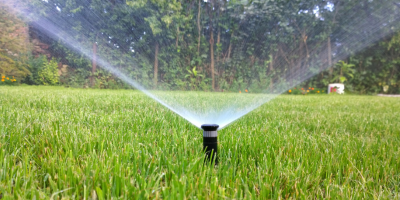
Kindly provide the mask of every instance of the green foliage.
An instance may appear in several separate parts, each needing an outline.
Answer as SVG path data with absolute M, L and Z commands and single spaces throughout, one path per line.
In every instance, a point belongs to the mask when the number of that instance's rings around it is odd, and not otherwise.
M 0 75 L 0 85 L 18 85 L 18 81 L 16 80 L 14 76 Z
M 15 77 L 22 78 L 26 77 L 29 73 L 26 63 L 26 56 L 29 46 L 27 29 L 23 21 L 8 9 L 10 2 L 0 2 L 0 74 L 13 76 Z
M 285 94 L 298 95 L 307 95 L 314 94 L 319 95 L 326 94 L 326 89 L 324 88 L 304 87 L 303 88 L 299 87 L 295 87 L 288 90 Z
M 25 82 L 30 84 L 41 85 L 56 85 L 59 81 L 58 67 L 58 63 L 56 59 L 52 58 L 49 62 L 46 57 L 47 56 L 41 56 L 37 58 L 31 57 L 28 62 L 30 67 L 31 75 L 28 76 Z
M 51 45 L 50 52 L 64 65 L 68 65 L 68 72 L 60 76 L 60 84 L 76 87 L 90 87 L 90 77 L 95 76 L 95 88 L 126 88 L 126 84 L 122 83 L 116 76 L 102 71 L 92 74 L 91 48 L 95 42 L 98 46 L 97 57 L 101 58 L 146 88 L 155 88 L 154 75 L 155 47 L 159 44 L 158 59 L 157 89 L 170 90 L 198 90 L 209 91 L 213 81 L 210 75 L 214 74 L 215 91 L 237 91 L 247 89 L 253 92 L 261 92 L 276 89 L 270 92 L 281 92 L 276 85 L 291 87 L 316 73 L 318 75 L 302 84 L 302 86 L 312 85 L 319 88 L 323 88 L 333 81 L 346 82 L 346 88 L 356 93 L 373 93 L 384 92 L 384 88 L 388 88 L 386 93 L 399 93 L 400 40 L 399 32 L 381 39 L 380 43 L 367 48 L 363 42 L 357 39 L 373 37 L 376 32 L 364 31 L 371 24 L 360 24 L 368 19 L 376 25 L 382 23 L 392 23 L 397 18 L 395 7 L 371 14 L 371 10 L 378 11 L 382 5 L 392 5 L 393 0 L 383 2 L 363 0 L 355 1 L 305 1 L 301 0 L 289 1 L 276 0 L 258 1 L 187 1 L 175 0 L 105 1 L 53 0 L 49 1 L 33 0 L 28 2 L 35 5 L 35 9 L 44 16 L 62 22 L 56 25 L 75 41 L 79 54 L 64 47 L 70 45 L 57 41 L 46 41 Z M 333 73 L 320 71 L 328 67 L 327 56 L 327 42 L 329 38 L 333 63 L 336 67 Z M 191 72 L 194 66 L 203 77 L 188 76 L 187 67 Z M 338 58 L 347 61 L 336 65 L 335 55 L 352 55 Z M 214 55 L 210 50 L 211 35 L 213 35 Z M 214 72 L 211 71 L 211 60 L 214 56 Z M 346 43 L 348 37 L 354 38 L 353 43 Z M 389 26 L 379 28 L 375 31 L 386 30 Z M 394 24 L 390 29 L 397 30 L 398 26 Z M 349 13 L 357 13 L 350 20 Z M 10 62 L 16 59 L 2 59 Z
M 58 67 L 58 63 L 56 59 L 54 58 L 52 58 L 49 62 L 45 62 L 43 66 L 38 70 L 38 78 L 39 79 L 35 80 L 43 85 L 56 85 L 59 81 Z
M 47 59 L 46 56 L 43 55 L 36 58 L 33 56 L 29 56 L 28 63 L 29 68 L 30 72 L 30 75 L 26 77 L 24 83 L 36 85 L 40 85 L 41 83 L 39 75 L 39 71 L 41 71 L 42 67 L 47 63 Z
M 331 80 L 332 82 L 337 81 L 340 83 L 343 83 L 349 79 L 347 77 L 353 78 L 354 76 L 355 71 L 354 66 L 355 66 L 354 64 L 350 64 L 343 61 L 339 61 L 336 65 L 337 67 L 333 79 Z
M 205 89 L 204 86 L 204 75 L 200 74 L 199 73 L 196 69 L 196 66 L 191 69 L 192 70 L 187 69 L 188 74 L 184 77 L 187 78 L 188 78 L 190 82 L 189 83 L 191 90 L 198 90 L 199 87 L 202 87 L 200 88 Z

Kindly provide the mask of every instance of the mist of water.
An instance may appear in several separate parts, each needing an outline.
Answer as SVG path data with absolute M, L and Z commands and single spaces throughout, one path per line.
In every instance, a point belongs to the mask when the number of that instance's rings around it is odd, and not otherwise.
M 126 53 L 112 42 L 105 42 L 111 34 L 120 35 L 117 30 L 107 36 L 101 30 L 102 26 L 107 26 L 111 21 L 94 13 L 87 14 L 93 16 L 82 27 L 88 27 L 100 33 L 99 38 L 104 38 L 97 60 L 99 65 L 120 79 L 152 98 L 198 127 L 206 123 L 220 124 L 220 129 L 224 127 L 274 98 L 278 95 L 318 74 L 329 67 L 327 49 L 327 44 L 322 44 L 307 46 L 307 52 L 300 52 L 298 48 L 293 48 L 291 54 L 300 57 L 290 64 L 290 59 L 283 56 L 274 59 L 274 70 L 282 72 L 277 76 L 268 77 L 268 81 L 260 76 L 259 82 L 268 82 L 268 87 L 260 84 L 257 89 L 257 93 L 210 92 L 200 92 L 159 90 L 153 90 L 143 82 L 130 75 L 132 71 L 139 74 L 145 65 L 151 65 L 151 60 L 147 59 L 140 64 L 137 59 L 140 55 L 136 54 L 129 57 L 124 57 L 124 62 L 130 66 L 122 69 L 117 64 L 120 58 L 109 57 L 107 52 L 114 51 L 121 51 L 121 55 Z M 332 41 L 331 52 L 333 63 L 347 58 L 351 55 L 364 49 L 398 30 L 400 16 L 397 8 L 392 1 L 382 1 L 379 7 L 370 10 L 370 16 L 379 15 L 380 18 L 359 17 L 357 7 L 350 9 L 345 13 L 348 18 L 345 25 L 348 29 L 340 29 L 329 34 L 333 38 L 340 38 L 340 41 Z M 89 44 L 84 38 L 89 38 L 90 36 L 78 29 L 74 29 L 71 23 L 72 18 L 56 17 L 52 14 L 42 15 L 33 7 L 28 9 L 11 0 L 1 0 L 12 6 L 10 8 L 25 17 L 34 27 L 55 40 L 59 40 L 74 51 L 84 55 L 90 60 L 92 56 L 92 51 Z M 251 4 L 244 4 L 244 10 L 237 12 L 228 9 L 224 12 L 231 12 L 232 16 L 239 16 L 241 26 L 238 30 L 243 30 L 245 25 L 259 15 L 268 15 L 264 7 L 256 8 Z M 232 52 L 232 57 L 241 55 L 242 50 L 248 43 L 259 43 L 267 35 L 275 34 L 278 38 L 280 33 L 272 33 L 268 30 L 256 31 L 246 33 L 255 36 L 236 41 L 236 47 Z M 301 25 L 300 31 L 310 39 L 317 37 L 322 30 L 306 20 L 295 22 Z M 37 1 L 38 6 L 46 7 L 54 12 L 61 12 L 57 6 L 51 4 L 47 1 Z M 225 73 L 235 70 L 239 70 L 240 64 L 231 62 L 231 66 L 220 66 L 219 69 Z M 135 42 L 140 42 L 146 33 L 139 35 L 127 30 L 126 34 L 136 38 Z M 252 53 L 255 58 L 267 60 L 260 49 Z M 320 20 L 328 20 L 321 17 L 317 7 L 310 13 Z M 290 69 L 284 68 L 289 64 L 296 67 Z M 276 22 L 271 18 L 274 25 L 287 22 Z M 363 34 L 353 34 L 354 29 Z M 134 25 L 126 29 L 134 29 Z M 283 8 L 282 15 L 286 14 Z M 330 8 L 334 10 L 333 3 Z M 299 14 L 305 11 L 299 10 Z M 134 52 L 135 48 L 130 50 Z

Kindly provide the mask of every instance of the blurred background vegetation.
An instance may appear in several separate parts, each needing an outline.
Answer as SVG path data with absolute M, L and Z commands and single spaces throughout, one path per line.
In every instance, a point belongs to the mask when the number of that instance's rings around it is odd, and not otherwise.
M 379 1 L 358 0 L 354 1 L 324 0 L 306 1 L 302 0 L 286 1 L 271 1 L 269 8 L 246 10 L 248 19 L 244 24 L 240 16 L 231 16 L 235 10 L 245 10 L 246 6 L 238 1 L 196 0 L 182 1 L 124 0 L 92 1 L 68 0 L 48 0 L 49 4 L 56 5 L 57 12 L 48 7 L 42 8 L 43 12 L 65 18 L 79 15 L 71 26 L 82 33 L 83 37 L 76 39 L 93 46 L 93 59 L 89 59 L 83 55 L 69 49 L 66 44 L 48 37 L 44 32 L 36 28 L 31 21 L 24 21 L 7 7 L 6 3 L 0 3 L 0 74 L 2 79 L 0 85 L 17 85 L 21 84 L 38 85 L 63 85 L 69 87 L 117 89 L 131 87 L 104 69 L 96 67 L 96 52 L 101 51 L 101 43 L 114 43 L 126 53 L 120 55 L 121 51 L 107 52 L 108 56 L 117 58 L 118 62 L 110 63 L 117 68 L 122 68 L 131 73 L 128 75 L 147 87 L 170 90 L 237 91 L 247 89 L 252 92 L 272 84 L 283 70 L 297 67 L 292 64 L 299 60 L 309 56 L 307 46 L 327 45 L 326 54 L 332 54 L 330 47 L 340 44 L 341 39 L 339 35 L 331 35 L 336 30 L 345 30 L 365 38 L 365 32 L 358 31 L 345 21 L 349 19 L 345 14 L 355 6 L 359 7 L 357 15 L 369 17 L 371 21 L 381 16 L 368 16 L 368 8 L 379 6 Z M 299 87 L 325 88 L 331 82 L 344 82 L 348 92 L 362 94 L 387 93 L 396 94 L 400 93 L 400 32 L 395 32 L 360 52 L 349 52 L 351 56 L 335 64 L 331 56 L 327 56 L 329 68 L 303 83 Z M 102 21 L 100 34 L 100 28 L 83 27 L 80 21 L 92 17 L 93 13 L 109 20 L 106 27 Z M 251 29 L 271 33 L 264 41 L 260 41 L 255 32 Z M 247 7 L 265 7 L 265 1 L 249 1 Z M 132 31 L 137 38 L 131 38 L 122 30 L 130 26 L 136 27 Z M 306 35 L 308 29 L 319 29 L 319 34 L 310 38 Z M 284 67 L 276 67 L 275 60 L 285 60 Z M 127 61 L 133 57 L 136 63 L 135 69 L 130 70 L 132 64 Z M 240 54 L 233 54 L 235 48 L 243 48 Z M 245 46 L 236 42 L 244 39 L 248 41 Z M 320 19 L 313 13 L 317 7 Z M 131 42 L 135 42 L 135 49 L 131 49 Z M 268 10 L 268 14 L 256 12 Z M 270 24 L 281 21 L 286 23 Z M 100 26 L 93 23 L 93 27 Z M 215 9 L 219 12 L 210 12 Z

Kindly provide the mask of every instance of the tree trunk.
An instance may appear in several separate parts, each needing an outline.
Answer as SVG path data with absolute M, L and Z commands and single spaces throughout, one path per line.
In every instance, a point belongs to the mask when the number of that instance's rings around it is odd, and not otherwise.
M 227 57 L 228 61 L 230 58 L 230 57 L 232 49 L 232 41 L 234 36 L 234 32 L 236 31 L 232 30 L 231 36 L 230 38 L 228 50 L 227 55 L 228 56 L 224 56 L 224 58 L 223 62 L 225 62 L 225 58 Z M 240 30 L 240 28 L 242 24 L 242 23 L 241 21 L 238 25 L 238 27 L 234 30 Z
M 219 46 L 220 44 L 220 27 L 218 27 L 217 43 Z M 220 59 L 220 52 L 217 52 L 217 65 L 219 63 Z
M 213 30 L 212 25 L 210 28 L 210 49 L 211 65 L 211 69 L 212 85 L 212 90 L 215 90 L 215 81 L 214 64 L 214 47 Z
M 219 5 L 218 7 L 218 12 L 217 21 L 218 19 L 217 24 L 218 31 L 217 38 L 217 46 L 220 46 L 220 42 L 221 42 L 220 39 L 221 32 L 220 19 L 220 12 L 224 12 L 222 11 L 220 11 Z M 220 60 L 220 56 L 221 52 L 219 52 L 223 49 L 220 47 L 217 50 L 217 64 L 219 64 Z
M 270 71 L 269 69 L 270 73 L 268 74 L 272 74 L 274 69 L 274 58 L 272 54 L 271 56 L 270 67 Z M 271 91 L 272 92 L 274 86 L 273 79 L 271 76 L 270 83 L 269 87 Z
M 175 43 L 176 47 L 177 48 L 178 48 L 179 42 L 179 33 L 180 35 L 179 24 L 177 27 L 177 31 L 176 44 Z
M 234 35 L 234 31 L 233 30 L 230 38 L 230 40 L 227 54 L 227 58 L 229 61 L 231 52 L 232 46 L 232 39 Z
M 95 74 L 97 66 L 97 61 L 96 63 L 97 57 L 96 59 L 97 55 L 97 45 L 95 41 L 93 44 L 93 51 L 92 66 L 92 75 L 90 79 L 91 86 L 94 87 L 95 83 Z
M 332 59 L 331 48 L 331 40 L 329 35 L 328 37 L 327 46 L 328 62 L 329 72 L 329 76 L 331 77 L 333 73 Z
M 153 79 L 154 83 L 153 88 L 156 89 L 158 81 L 158 56 L 159 46 L 158 42 L 156 42 L 155 47 L 155 51 L 154 66 L 154 75 Z
M 213 15 L 211 10 L 213 6 L 213 0 L 211 0 L 211 2 L 210 7 L 207 7 L 209 12 L 210 26 L 210 42 L 209 40 L 210 46 L 210 57 L 211 59 L 210 68 L 212 80 L 212 91 L 215 91 L 215 81 L 214 58 L 214 45 L 213 28 Z
M 197 20 L 198 36 L 197 54 L 200 55 L 200 48 L 201 32 L 200 20 L 201 12 L 201 0 L 199 0 L 198 11 Z
M 306 57 L 307 55 L 306 59 L 308 62 L 308 60 L 310 56 L 309 57 L 309 52 L 307 42 L 308 36 L 306 36 L 305 33 L 303 39 L 306 50 Z

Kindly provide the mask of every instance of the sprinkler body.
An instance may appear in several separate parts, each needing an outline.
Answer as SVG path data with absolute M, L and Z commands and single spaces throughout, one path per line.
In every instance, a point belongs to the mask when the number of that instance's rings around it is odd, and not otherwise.
M 205 161 L 213 161 L 215 157 L 215 163 L 218 163 L 217 153 L 218 151 L 218 142 L 217 137 L 218 135 L 217 130 L 219 126 L 220 125 L 214 124 L 204 124 L 200 127 L 203 129 L 203 151 L 205 151 L 206 156 Z

